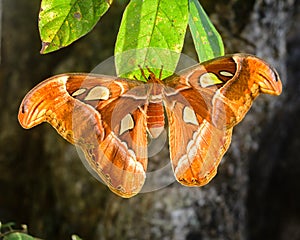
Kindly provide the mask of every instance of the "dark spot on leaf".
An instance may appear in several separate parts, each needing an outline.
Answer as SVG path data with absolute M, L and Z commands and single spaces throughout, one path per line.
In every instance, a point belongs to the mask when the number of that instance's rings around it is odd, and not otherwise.
M 75 12 L 74 14 L 74 18 L 78 19 L 76 20 L 81 20 L 82 15 L 81 14 L 80 12 Z

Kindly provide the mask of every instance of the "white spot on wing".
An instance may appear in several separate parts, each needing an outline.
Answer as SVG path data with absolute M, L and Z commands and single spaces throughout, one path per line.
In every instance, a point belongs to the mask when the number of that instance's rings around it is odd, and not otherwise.
M 233 77 L 233 74 L 230 72 L 223 70 L 219 72 L 220 74 L 221 75 L 227 77 Z
M 204 88 L 218 84 L 220 84 L 224 82 L 218 78 L 218 76 L 211 72 L 207 72 L 207 73 L 202 74 L 199 79 L 200 86 Z
M 184 122 L 189 123 L 196 125 L 200 125 L 199 124 L 196 117 L 194 110 L 189 107 L 185 107 L 183 111 L 183 118 Z
M 134 122 L 132 118 L 131 114 L 128 114 L 121 120 L 120 125 L 120 129 L 119 134 L 121 135 L 128 130 L 132 129 L 134 126 Z
M 99 86 L 95 86 L 97 87 L 92 88 L 87 95 L 84 100 L 107 100 L 109 97 L 109 93 L 110 95 L 109 89 L 107 87 Z
M 75 97 L 82 94 L 86 92 L 86 89 L 85 88 L 81 88 L 72 93 L 72 96 Z

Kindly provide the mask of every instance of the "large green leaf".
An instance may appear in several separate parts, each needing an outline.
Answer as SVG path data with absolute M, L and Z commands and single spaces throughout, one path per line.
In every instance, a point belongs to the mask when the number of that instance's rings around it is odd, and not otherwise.
M 111 1 L 103 0 L 42 0 L 41 5 L 41 9 L 39 15 L 39 28 L 42 45 L 41 53 L 48 53 L 57 50 L 70 44 L 87 33 L 93 28 L 100 18 L 108 9 Z
M 189 7 L 190 11 L 189 24 L 190 29 L 198 56 L 200 62 L 201 62 L 220 56 L 224 55 L 224 46 L 220 35 L 215 28 L 205 12 L 202 7 L 197 0 L 189 0 Z
M 139 64 L 143 68 L 147 65 L 158 77 L 161 67 L 163 67 L 163 78 L 173 73 L 176 67 L 182 49 L 188 21 L 188 0 L 132 0 L 128 5 L 124 13 L 117 39 L 115 47 L 116 69 L 119 76 L 131 78 L 136 77 L 137 79 L 144 80 L 142 76 L 141 72 L 138 68 Z

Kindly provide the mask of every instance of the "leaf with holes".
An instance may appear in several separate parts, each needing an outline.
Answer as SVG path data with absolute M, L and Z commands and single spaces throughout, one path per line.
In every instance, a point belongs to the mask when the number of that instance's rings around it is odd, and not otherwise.
M 128 5 L 124 13 L 117 39 L 115 49 L 117 74 L 123 77 L 142 79 L 140 70 L 137 67 L 138 65 L 150 67 L 158 75 L 162 65 L 163 67 L 163 78 L 173 73 L 176 67 L 183 46 L 184 38 L 188 21 L 188 0 L 132 0 Z
M 224 55 L 224 47 L 221 36 L 219 34 L 203 9 L 198 0 L 189 0 L 190 15 L 189 18 L 189 25 L 200 63 L 201 62 L 215 58 Z
M 91 31 L 102 15 L 108 10 L 111 1 L 103 0 L 42 0 L 39 16 L 39 29 L 42 45 L 41 53 L 48 53 L 57 50 L 70 44 Z

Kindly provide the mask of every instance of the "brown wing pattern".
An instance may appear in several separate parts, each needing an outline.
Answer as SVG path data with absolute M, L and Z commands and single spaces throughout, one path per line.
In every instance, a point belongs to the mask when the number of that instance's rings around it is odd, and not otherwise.
M 230 145 L 233 126 L 242 120 L 251 106 L 254 99 L 261 93 L 266 93 L 276 95 L 280 95 L 282 88 L 281 83 L 275 70 L 270 67 L 267 63 L 253 56 L 240 54 L 219 58 L 191 68 L 179 74 L 181 77 L 175 76 L 166 79 L 166 85 L 174 90 L 167 90 L 165 103 L 169 124 L 169 133 L 170 155 L 175 175 L 178 181 L 187 186 L 201 186 L 207 184 L 215 175 L 220 161 Z
M 138 193 L 143 185 L 145 178 L 145 174 L 147 163 L 146 120 L 143 108 L 148 107 L 143 96 L 138 102 L 130 96 L 120 98 L 120 95 L 124 95 L 131 88 L 140 84 L 124 80 L 105 76 L 81 74 L 66 74 L 56 76 L 44 81 L 27 94 L 21 105 L 19 113 L 19 121 L 24 128 L 30 128 L 42 122 L 49 122 L 58 132 L 62 136 L 68 141 L 81 147 L 92 169 L 97 172 L 102 179 L 110 188 L 114 192 L 123 197 L 130 197 Z M 123 119 L 127 116 L 128 121 Z M 120 131 L 121 126 L 123 128 L 121 133 Z
M 230 144 L 233 127 L 242 120 L 251 106 L 254 99 L 261 93 L 279 95 L 283 89 L 276 71 L 263 61 L 253 56 L 241 54 L 234 55 L 218 58 L 190 68 L 176 75 L 167 78 L 163 83 L 158 79 L 151 75 L 150 84 L 99 75 L 81 74 L 66 74 L 55 76 L 44 81 L 28 93 L 21 104 L 18 117 L 21 124 L 24 128 L 30 128 L 42 122 L 48 122 L 68 141 L 79 146 L 83 151 L 89 164 L 113 192 L 123 197 L 130 197 L 138 193 L 141 189 L 145 180 L 147 164 L 147 127 L 152 127 L 155 118 L 154 110 L 158 109 L 162 118 L 161 101 L 162 99 L 168 116 L 169 130 L 170 157 L 175 175 L 178 181 L 187 186 L 201 186 L 209 182 L 216 174 L 218 165 Z M 165 122 L 160 118 L 159 127 Z

